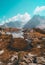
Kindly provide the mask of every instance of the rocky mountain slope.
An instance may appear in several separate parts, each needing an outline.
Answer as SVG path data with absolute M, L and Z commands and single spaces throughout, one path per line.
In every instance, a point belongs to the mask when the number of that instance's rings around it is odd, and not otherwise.
M 24 28 L 38 28 L 45 29 L 45 17 L 37 15 L 36 15 L 32 17 L 32 19 L 25 24 Z
M 41 32 L 44 30 L 41 31 L 38 31 L 38 29 L 30 29 L 25 32 L 23 30 L 24 34 L 24 36 L 23 34 L 24 38 L 13 38 L 13 36 L 11 35 L 9 35 L 5 33 L 2 33 L 6 31 L 1 32 L 3 31 L 1 29 L 0 31 L 0 65 L 33 65 L 31 64 L 35 65 L 39 64 L 37 65 L 43 65 L 44 64 L 45 65 L 45 34 Z M 45 31 L 44 31 L 44 32 L 45 32 Z

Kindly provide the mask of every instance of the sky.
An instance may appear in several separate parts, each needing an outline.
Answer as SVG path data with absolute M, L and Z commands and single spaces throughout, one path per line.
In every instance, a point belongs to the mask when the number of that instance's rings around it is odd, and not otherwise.
M 45 16 L 45 0 L 0 0 L 0 24 L 6 22 L 12 21 L 16 20 L 14 21 L 19 20 L 20 22 L 20 20 L 24 22 L 25 20 L 27 22 L 30 18 L 31 20 L 31 17 L 35 16 L 33 15 L 38 15 L 38 14 L 42 16 Z

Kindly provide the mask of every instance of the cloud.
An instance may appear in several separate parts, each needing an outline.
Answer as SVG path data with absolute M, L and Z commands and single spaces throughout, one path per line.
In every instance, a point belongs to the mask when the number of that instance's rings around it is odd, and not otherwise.
M 5 15 L 4 17 L 3 15 L 2 20 L 0 17 L 0 25 L 4 24 L 4 23 L 6 19 Z
M 45 29 L 45 19 L 41 19 L 39 25 L 37 25 L 37 28 L 44 29 Z
M 43 11 L 45 11 L 45 6 L 39 6 L 41 7 L 37 6 L 34 11 L 34 14 L 38 14 Z
M 9 21 L 20 21 L 25 23 L 31 19 L 31 16 L 27 13 L 23 14 L 18 14 L 15 16 L 11 18 L 9 18 Z
M 44 29 L 45 29 L 45 24 L 41 24 L 37 26 L 37 28 Z
M 14 16 L 11 18 L 6 19 L 2 21 L 3 25 L 5 23 L 11 22 L 10 21 L 14 22 L 15 21 L 20 21 L 24 24 L 26 24 L 31 18 L 31 17 L 27 12 L 24 14 L 18 14 L 15 16 Z M 4 16 L 4 18 L 5 18 L 5 17 Z

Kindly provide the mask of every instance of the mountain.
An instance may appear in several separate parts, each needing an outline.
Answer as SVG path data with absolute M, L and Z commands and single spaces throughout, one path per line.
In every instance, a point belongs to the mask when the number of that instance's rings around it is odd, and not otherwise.
M 20 28 L 22 24 L 21 25 L 21 21 L 11 21 L 11 22 L 3 24 L 3 25 L 0 26 L 5 28 L 6 27 L 16 28 Z
M 4 28 L 5 27 L 18 28 L 23 28 L 21 27 L 26 28 L 38 28 L 45 29 L 45 16 L 36 15 L 32 17 L 31 20 L 30 20 L 24 25 L 25 20 L 24 22 L 20 21 L 11 21 L 0 26 Z
M 45 16 L 42 16 L 36 15 L 34 16 L 33 16 L 31 20 L 30 20 L 25 24 L 23 28 L 41 28 L 41 29 L 45 28 Z

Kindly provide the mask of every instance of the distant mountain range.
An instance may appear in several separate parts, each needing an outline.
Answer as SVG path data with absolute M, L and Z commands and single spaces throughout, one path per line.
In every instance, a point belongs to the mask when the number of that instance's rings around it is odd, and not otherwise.
M 11 22 L 3 24 L 3 25 L 0 26 L 2 27 L 6 28 L 4 27 L 16 28 L 20 28 L 21 27 L 21 23 L 23 22 L 17 21 L 11 21 Z
M 21 27 L 26 28 L 38 28 L 45 29 L 45 16 L 42 16 L 36 15 L 32 17 L 31 20 L 30 20 L 24 25 L 23 26 L 21 21 L 12 21 L 8 23 L 3 24 L 3 25 L 0 26 L 2 27 L 6 27 L 19 28 L 23 28 Z
M 45 16 L 42 16 L 37 15 L 33 16 L 31 20 L 30 20 L 25 24 L 23 28 L 38 28 L 45 29 Z

